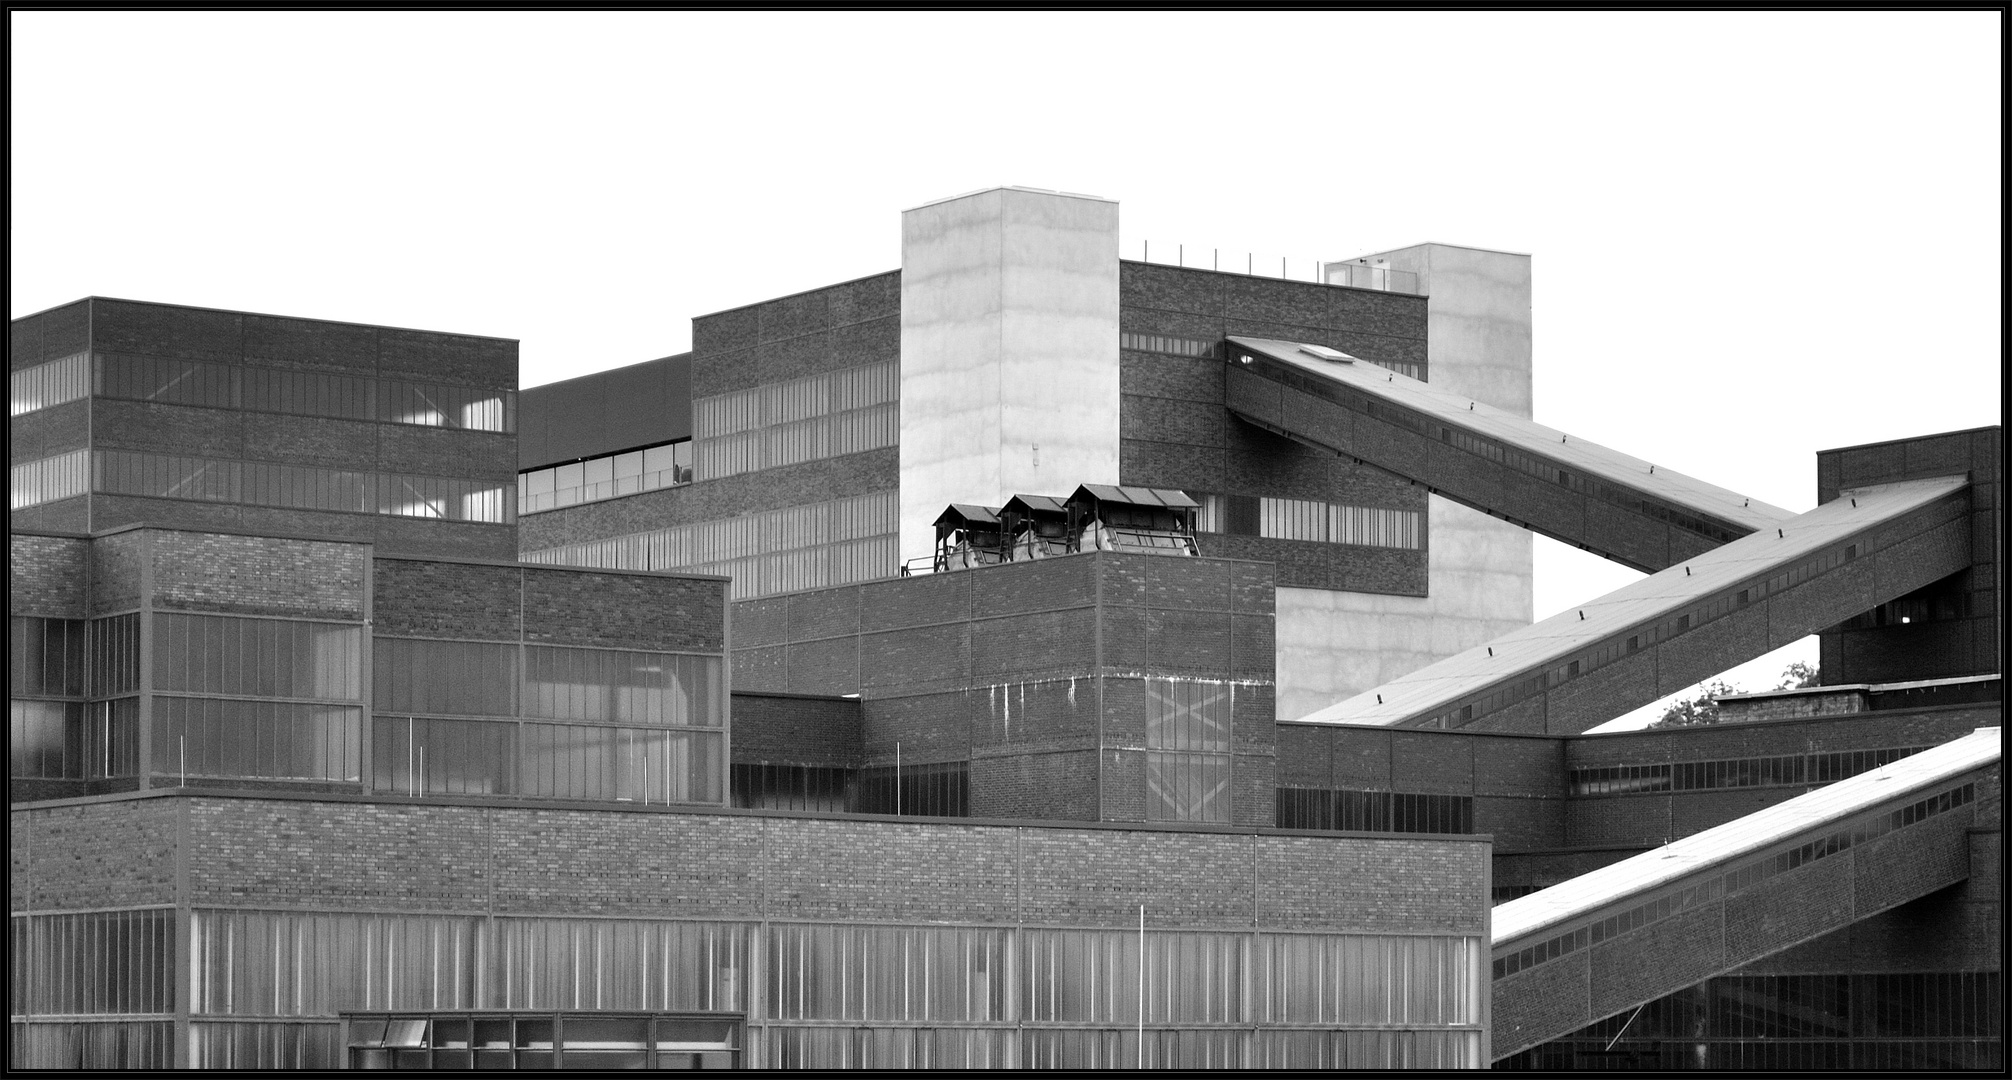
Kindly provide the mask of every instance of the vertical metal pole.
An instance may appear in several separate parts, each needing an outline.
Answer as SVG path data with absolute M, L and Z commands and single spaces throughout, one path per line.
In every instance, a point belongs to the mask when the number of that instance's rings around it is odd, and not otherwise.
M 1139 946 L 1140 952 L 1138 972 L 1138 1068 L 1143 1070 L 1145 1046 L 1143 1032 L 1145 1009 L 1146 955 L 1145 904 L 1140 906 L 1139 927 Z
M 897 741 L 896 748 L 895 795 L 896 812 L 898 817 L 902 813 L 901 788 L 901 745 Z
M 186 754 L 186 736 L 184 735 L 179 738 L 180 745 L 181 787 L 187 787 Z
M 1184 267 L 1184 243 L 1177 245 L 1177 265 Z

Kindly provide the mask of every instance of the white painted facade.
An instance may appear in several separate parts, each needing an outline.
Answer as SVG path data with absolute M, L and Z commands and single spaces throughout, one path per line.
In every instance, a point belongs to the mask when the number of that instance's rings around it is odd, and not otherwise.
M 900 461 L 901 556 L 905 561 L 932 553 L 934 519 L 952 502 L 1000 505 L 1017 492 L 1065 496 L 1081 483 L 1119 483 L 1119 345 L 1118 204 L 1108 199 L 1007 186 L 934 202 L 903 212 L 902 243 Z

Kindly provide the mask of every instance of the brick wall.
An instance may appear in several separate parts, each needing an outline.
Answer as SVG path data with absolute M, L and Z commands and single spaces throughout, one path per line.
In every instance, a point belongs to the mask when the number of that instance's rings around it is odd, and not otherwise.
M 162 609 L 254 615 L 287 615 L 355 621 L 363 618 L 369 550 L 365 545 L 252 536 L 147 530 L 147 556 L 153 567 L 154 604 Z
M 859 701 L 839 698 L 735 691 L 731 699 L 734 763 L 759 763 L 856 768 L 861 756 L 861 725 Z
M 17 368 L 82 351 L 337 373 L 515 392 L 518 345 L 507 340 L 95 298 L 23 320 L 13 327 Z M 11 451 L 18 460 L 83 446 L 86 435 L 93 447 L 511 483 L 517 470 L 514 434 L 96 398 L 23 418 L 11 433 Z M 142 524 L 370 539 L 383 550 L 461 557 L 516 558 L 515 527 L 361 514 L 288 510 L 169 499 L 95 496 L 12 514 L 15 527 L 103 530 Z
M 1408 482 L 1249 426 L 1225 410 L 1223 360 L 1120 349 L 1120 483 L 1202 492 L 1309 499 L 1425 513 L 1426 494 Z M 1218 341 L 1229 335 L 1268 337 L 1327 345 L 1371 361 L 1426 365 L 1425 298 L 1210 271 L 1120 261 L 1120 332 Z M 1206 555 L 1274 563 L 1280 585 L 1424 596 L 1426 589 L 1425 552 L 1210 534 L 1198 538 Z
M 174 903 L 182 807 L 169 800 L 112 800 L 14 811 L 11 818 L 12 892 L 13 911 L 54 910 L 163 904 Z
M 1473 831 L 1493 836 L 1497 853 L 1555 848 L 1565 846 L 1565 739 L 1552 737 L 1496 734 L 1467 730 L 1396 729 L 1286 722 L 1277 724 L 1279 786 L 1333 790 L 1443 794 L 1473 798 Z
M 1143 749 L 1151 679 L 1201 679 L 1233 686 L 1234 820 L 1264 825 L 1272 822 L 1272 587 L 1263 565 L 1214 560 L 1092 553 L 960 572 L 888 580 L 747 601 L 735 605 L 735 671 L 738 688 L 821 695 L 861 694 L 863 765 L 892 765 L 897 743 L 906 762 L 987 760 L 983 777 L 973 776 L 973 814 L 1052 818 L 1064 808 L 1105 820 L 1141 820 L 1145 811 L 1143 761 L 1125 758 Z M 1048 811 L 1023 799 L 1040 792 L 1036 777 L 1046 775 Z
M 1979 704 L 1737 723 L 1576 737 L 1564 741 L 1566 769 L 1769 757 L 1897 747 L 1937 745 L 2002 721 L 2002 707 Z M 1650 846 L 1720 825 L 1823 786 L 1809 784 L 1571 797 L 1566 805 L 1564 842 L 1576 846 Z
M 1998 672 L 2002 642 L 1998 599 L 2002 596 L 2003 460 L 2002 428 L 1992 427 L 1823 451 L 1817 455 L 1818 502 L 1831 501 L 1845 489 L 1910 479 L 1967 473 L 1970 479 L 1968 524 L 1963 539 L 1970 553 L 1969 569 L 1924 587 L 1886 607 L 1829 628 L 1821 633 L 1821 671 L 1825 683 L 1886 682 Z M 1904 607 L 1911 621 L 1898 622 Z
M 329 910 L 400 910 L 685 918 L 788 919 L 1133 927 L 1142 903 L 1156 926 L 1477 933 L 1485 927 L 1485 846 L 1470 841 L 1359 837 L 1283 837 L 1245 832 L 995 825 L 798 817 L 762 812 L 732 814 L 171 795 L 156 798 L 15 810 L 14 881 L 16 911 L 174 901 L 175 823 L 186 814 L 186 904 Z
M 82 538 L 16 533 L 10 534 L 9 578 L 9 614 L 82 619 L 90 609 L 88 591 L 91 542 Z
M 390 636 L 416 636 L 693 652 L 716 652 L 724 649 L 725 578 L 567 569 L 384 557 L 375 561 L 375 632 Z

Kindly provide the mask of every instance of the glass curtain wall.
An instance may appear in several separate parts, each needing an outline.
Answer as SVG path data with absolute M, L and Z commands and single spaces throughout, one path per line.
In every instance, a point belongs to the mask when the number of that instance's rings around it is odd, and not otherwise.
M 1231 815 L 1229 736 L 1234 695 L 1234 684 L 1194 680 L 1147 680 L 1146 748 L 1147 818 L 1156 821 L 1229 822 Z
M 377 790 L 408 794 L 494 794 L 653 804 L 725 802 L 725 709 L 720 657 L 637 651 L 378 637 L 374 642 L 373 782 Z
M 152 670 L 154 729 L 152 770 L 156 775 L 352 782 L 361 781 L 363 627 L 354 624 L 199 615 L 163 612 L 154 615 Z
M 198 1067 L 338 1067 L 341 1014 L 440 1022 L 442 1013 L 710 1015 L 746 1024 L 751 1066 L 808 1068 L 959 1067 L 1480 1067 L 1484 943 L 1473 937 L 1147 930 L 1103 929 L 872 925 L 302 912 L 196 909 L 190 935 L 191 1050 Z M 458 1037 L 375 1035 L 348 1042 L 372 1050 L 468 1050 Z M 16 986 L 21 986 L 22 927 L 17 919 Z M 146 970 L 171 980 L 165 958 Z M 155 941 L 170 943 L 163 912 Z

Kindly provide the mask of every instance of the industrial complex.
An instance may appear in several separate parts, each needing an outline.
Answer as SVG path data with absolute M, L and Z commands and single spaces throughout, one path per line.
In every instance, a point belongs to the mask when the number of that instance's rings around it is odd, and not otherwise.
M 904 211 L 899 269 L 692 319 L 691 351 L 520 391 L 515 340 L 92 297 L 13 321 L 10 334 L 11 1066 L 18 1068 L 1072 1068 L 2001 1069 L 2002 428 L 1810 451 L 1817 507 L 1799 514 L 1532 421 L 1529 256 L 1433 243 L 1323 264 L 1320 282 L 1121 260 L 1113 200 L 999 187 Z M 1589 734 L 1601 724 L 1811 634 L 1821 641 L 1820 685 L 1724 698 L 1716 725 Z M 1642 580 L 1541 621 L 1532 619 L 1533 532 L 1643 571 Z

